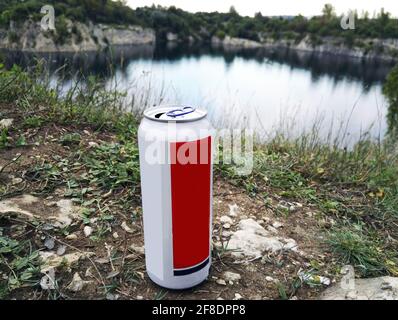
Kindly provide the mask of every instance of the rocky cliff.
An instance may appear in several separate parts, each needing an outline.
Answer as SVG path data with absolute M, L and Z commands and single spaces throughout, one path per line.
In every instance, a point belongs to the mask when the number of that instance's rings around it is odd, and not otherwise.
M 294 50 L 318 53 L 325 53 L 333 55 L 353 57 L 365 59 L 375 59 L 391 61 L 392 60 L 398 60 L 398 39 L 363 39 L 354 43 L 350 46 L 345 43 L 343 39 L 337 38 L 319 38 L 316 42 L 308 36 L 299 41 L 284 39 L 280 39 L 276 40 L 268 37 L 262 37 L 260 42 L 245 39 L 226 37 L 223 40 L 216 37 L 212 37 L 212 45 L 222 47 L 227 50 L 249 49 L 262 48 L 270 49 L 287 48 Z
M 38 52 L 64 52 L 95 51 L 100 50 L 108 46 L 133 45 L 143 45 L 154 44 L 156 40 L 155 32 L 150 29 L 145 29 L 139 26 L 114 26 L 90 23 L 86 24 L 66 20 L 65 30 L 43 31 L 38 22 L 28 21 L 18 26 L 12 25 L 7 29 L 0 29 L 0 48 L 12 50 Z

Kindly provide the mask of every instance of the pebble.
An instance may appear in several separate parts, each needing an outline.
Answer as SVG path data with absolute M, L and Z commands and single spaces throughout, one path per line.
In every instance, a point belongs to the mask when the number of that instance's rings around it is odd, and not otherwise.
M 124 230 L 128 233 L 133 233 L 133 231 L 127 224 L 125 220 L 121 225 L 121 226 L 123 229 Z
M 84 234 L 87 238 L 88 237 L 92 234 L 93 230 L 92 227 L 88 226 L 85 226 L 84 229 Z
M 276 229 L 283 227 L 283 224 L 277 221 L 276 221 L 271 225 Z
M 222 279 L 218 279 L 216 282 L 217 284 L 225 286 L 227 285 L 226 281 Z
M 231 224 L 227 223 L 226 222 L 223 226 L 224 229 L 230 229 L 231 228 Z
M 60 245 L 57 250 L 57 252 L 56 252 L 58 256 L 61 256 L 65 254 L 66 250 L 66 246 L 64 245 Z
M 238 208 L 237 204 L 232 204 L 234 205 L 228 205 L 229 207 L 230 213 L 229 211 L 229 216 L 234 217 L 236 217 L 238 215 L 239 207 Z
M 235 298 L 234 296 L 233 300 L 241 300 L 243 298 L 242 295 L 238 294 L 240 293 L 235 293 Z
M 133 245 L 130 246 L 130 248 L 132 251 L 141 255 L 144 255 L 145 251 L 144 246 L 137 246 L 133 244 Z
M 76 272 L 74 275 L 72 280 L 68 286 L 67 289 L 74 292 L 78 292 L 82 290 L 84 286 L 85 283 L 84 282 L 81 278 L 79 274 L 79 273 Z
M 224 217 L 223 215 L 220 219 L 220 222 L 224 224 L 227 223 L 232 224 L 233 222 L 233 220 L 229 217 L 224 215 Z
M 223 278 L 227 281 L 239 281 L 241 279 L 241 275 L 240 274 L 228 271 L 226 271 L 225 273 L 224 271 Z
M 266 276 L 265 280 L 268 282 L 274 282 L 274 278 L 270 277 L 271 276 Z
M 136 298 L 138 300 L 144 300 L 144 297 L 140 295 L 137 295 Z
M 9 118 L 11 119 L 2 119 L 0 122 L 0 129 L 8 129 L 13 124 L 14 120 L 14 119 Z
M 116 232 L 113 233 L 113 238 L 118 239 L 119 237 L 118 233 Z
M 76 240 L 78 238 L 76 234 L 69 234 L 71 235 L 67 235 L 66 238 L 68 240 Z
M 55 246 L 55 242 L 53 238 L 47 238 L 44 243 L 44 245 L 47 249 L 52 250 Z

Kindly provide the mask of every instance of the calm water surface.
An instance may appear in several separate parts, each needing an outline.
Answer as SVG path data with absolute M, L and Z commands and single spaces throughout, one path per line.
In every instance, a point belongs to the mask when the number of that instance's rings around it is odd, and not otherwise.
M 275 51 L 259 50 L 240 52 L 229 52 L 208 48 L 166 48 L 137 47 L 133 48 L 120 48 L 112 53 L 71 55 L 43 55 L 53 72 L 60 66 L 66 63 L 68 71 L 72 74 L 79 69 L 84 75 L 93 74 L 103 76 L 107 86 L 112 87 L 116 84 L 118 88 L 128 93 L 128 100 L 135 96 L 135 104 L 144 107 L 160 103 L 179 103 L 206 108 L 214 125 L 219 128 L 226 127 L 252 128 L 260 136 L 265 138 L 282 131 L 292 138 L 305 131 L 312 131 L 315 125 L 321 136 L 326 139 L 331 132 L 334 137 L 346 132 L 351 143 L 367 132 L 374 138 L 383 137 L 388 129 L 386 119 L 388 107 L 382 92 L 382 84 L 392 65 L 386 63 L 330 56 L 280 50 Z M 14 55 L 7 54 L 7 64 L 15 62 L 27 65 L 31 64 L 34 58 L 30 55 Z M 65 88 L 71 85 L 74 77 L 63 79 Z M 53 83 L 60 77 L 58 73 L 51 73 Z M 113 68 L 109 67 L 111 61 Z

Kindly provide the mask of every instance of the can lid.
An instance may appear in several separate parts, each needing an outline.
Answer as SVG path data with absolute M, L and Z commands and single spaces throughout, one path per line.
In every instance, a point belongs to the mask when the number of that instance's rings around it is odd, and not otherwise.
M 161 106 L 148 109 L 144 113 L 144 117 L 154 121 L 165 122 L 191 122 L 199 120 L 207 116 L 207 111 L 189 106 L 183 105 L 168 105 L 166 106 Z

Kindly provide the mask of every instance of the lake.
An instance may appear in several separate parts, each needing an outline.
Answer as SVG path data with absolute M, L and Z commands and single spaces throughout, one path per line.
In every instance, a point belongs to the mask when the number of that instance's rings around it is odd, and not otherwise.
M 184 104 L 207 109 L 212 123 L 219 128 L 252 128 L 260 138 L 267 139 L 277 133 L 283 133 L 292 139 L 305 132 L 316 131 L 322 139 L 344 136 L 347 144 L 352 144 L 362 136 L 367 135 L 375 139 L 382 138 L 387 132 L 387 119 L 388 105 L 382 93 L 382 84 L 393 65 L 387 63 L 326 55 L 320 55 L 283 49 L 271 50 L 262 49 L 243 51 L 229 51 L 207 47 L 158 46 L 158 47 L 135 47 L 119 48 L 111 53 L 61 54 L 51 54 L 41 55 L 49 66 L 51 82 L 61 81 L 65 90 L 71 86 L 78 71 L 85 75 L 96 75 L 103 78 L 108 88 L 116 88 L 127 92 L 127 102 L 134 98 L 134 108 L 142 108 L 161 103 L 173 103 Z M 29 54 L 13 54 L 2 52 L 7 65 L 16 62 L 25 66 L 32 65 L 36 56 Z M 65 64 L 62 77 L 56 69 Z

